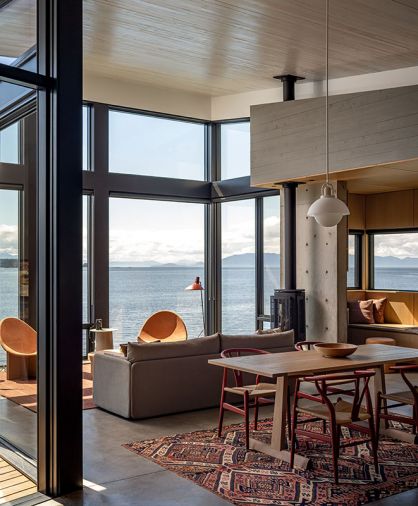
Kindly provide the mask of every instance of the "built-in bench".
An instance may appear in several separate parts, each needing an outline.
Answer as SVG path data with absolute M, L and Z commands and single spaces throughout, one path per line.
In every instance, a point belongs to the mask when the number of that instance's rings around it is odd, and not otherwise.
M 418 348 L 418 293 L 414 292 L 384 291 L 366 290 L 347 290 L 347 300 L 362 300 L 387 298 L 387 302 L 385 310 L 385 323 L 363 324 L 348 324 L 348 341 L 355 344 L 363 344 L 368 337 L 389 337 L 394 338 L 399 346 L 411 347 Z

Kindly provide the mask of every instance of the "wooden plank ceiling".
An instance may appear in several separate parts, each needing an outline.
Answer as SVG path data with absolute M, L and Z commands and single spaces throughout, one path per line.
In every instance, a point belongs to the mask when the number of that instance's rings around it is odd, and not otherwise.
M 324 78 L 324 0 L 84 0 L 84 37 L 85 71 L 98 75 L 192 91 L 210 95 L 229 94 L 273 87 L 272 75 L 291 72 L 315 80 Z M 330 70 L 333 78 L 418 65 L 418 1 L 411 0 L 331 0 L 330 18 Z M 0 55 L 16 56 L 35 43 L 35 25 L 33 21 L 35 0 L 13 0 L 0 10 Z

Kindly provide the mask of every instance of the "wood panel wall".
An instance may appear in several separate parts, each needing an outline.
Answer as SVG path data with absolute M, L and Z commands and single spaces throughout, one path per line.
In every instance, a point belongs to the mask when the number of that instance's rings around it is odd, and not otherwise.
M 349 194 L 348 199 L 348 206 L 350 210 L 349 223 L 349 229 L 366 230 L 405 229 L 418 227 L 418 189 L 416 190 L 406 190 L 365 195 Z
M 353 194 L 349 193 L 348 196 L 347 204 L 350 210 L 350 214 L 348 218 L 348 228 L 354 230 L 363 230 L 366 228 L 365 217 L 365 208 L 366 202 L 365 195 Z

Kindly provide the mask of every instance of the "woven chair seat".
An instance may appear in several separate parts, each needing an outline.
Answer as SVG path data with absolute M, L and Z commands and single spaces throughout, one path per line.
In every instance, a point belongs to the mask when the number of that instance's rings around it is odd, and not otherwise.
M 408 391 L 398 392 L 393 393 L 381 394 L 381 398 L 405 404 L 412 405 L 414 404 L 414 399 L 413 394 L 409 389 Z
M 329 381 L 327 384 L 328 387 L 344 385 L 345 384 L 351 384 L 352 390 L 353 388 L 353 381 L 351 380 L 346 380 L 342 379 L 340 380 L 336 379 L 338 380 Z
M 275 385 L 270 383 L 260 383 L 258 384 L 250 385 L 246 385 L 242 387 L 225 387 L 225 391 L 235 394 L 240 395 L 244 395 L 247 391 L 250 397 L 263 396 L 274 396 L 276 392 Z
M 368 420 L 370 416 L 364 408 L 361 408 L 358 416 L 358 420 L 352 420 L 352 403 L 342 400 L 338 400 L 334 405 L 336 418 L 336 422 L 338 425 L 343 424 L 348 424 L 360 421 Z M 324 404 L 317 403 L 313 403 L 309 402 L 302 402 L 296 407 L 297 411 L 322 419 L 329 420 L 330 416 L 328 407 Z

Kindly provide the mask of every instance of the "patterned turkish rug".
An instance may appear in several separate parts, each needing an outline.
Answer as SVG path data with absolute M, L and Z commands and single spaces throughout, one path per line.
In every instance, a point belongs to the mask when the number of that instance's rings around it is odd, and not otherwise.
M 245 506 L 253 505 L 262 506 L 274 505 L 357 506 L 390 496 L 418 486 L 418 446 L 383 438 L 379 441 L 379 453 L 380 475 L 376 475 L 370 453 L 366 444 L 341 449 L 339 464 L 340 485 L 336 486 L 333 481 L 333 472 L 330 446 L 318 441 L 299 439 L 298 453 L 311 458 L 311 465 L 307 471 L 292 471 L 287 463 L 258 452 L 245 450 L 243 424 L 225 426 L 222 438 L 218 438 L 215 429 L 181 434 L 152 440 L 128 443 L 124 447 L 203 487 L 236 505 Z M 259 430 L 251 435 L 269 442 L 273 420 L 267 419 L 259 423 Z M 343 437 L 356 439 L 360 435 L 343 427 Z

